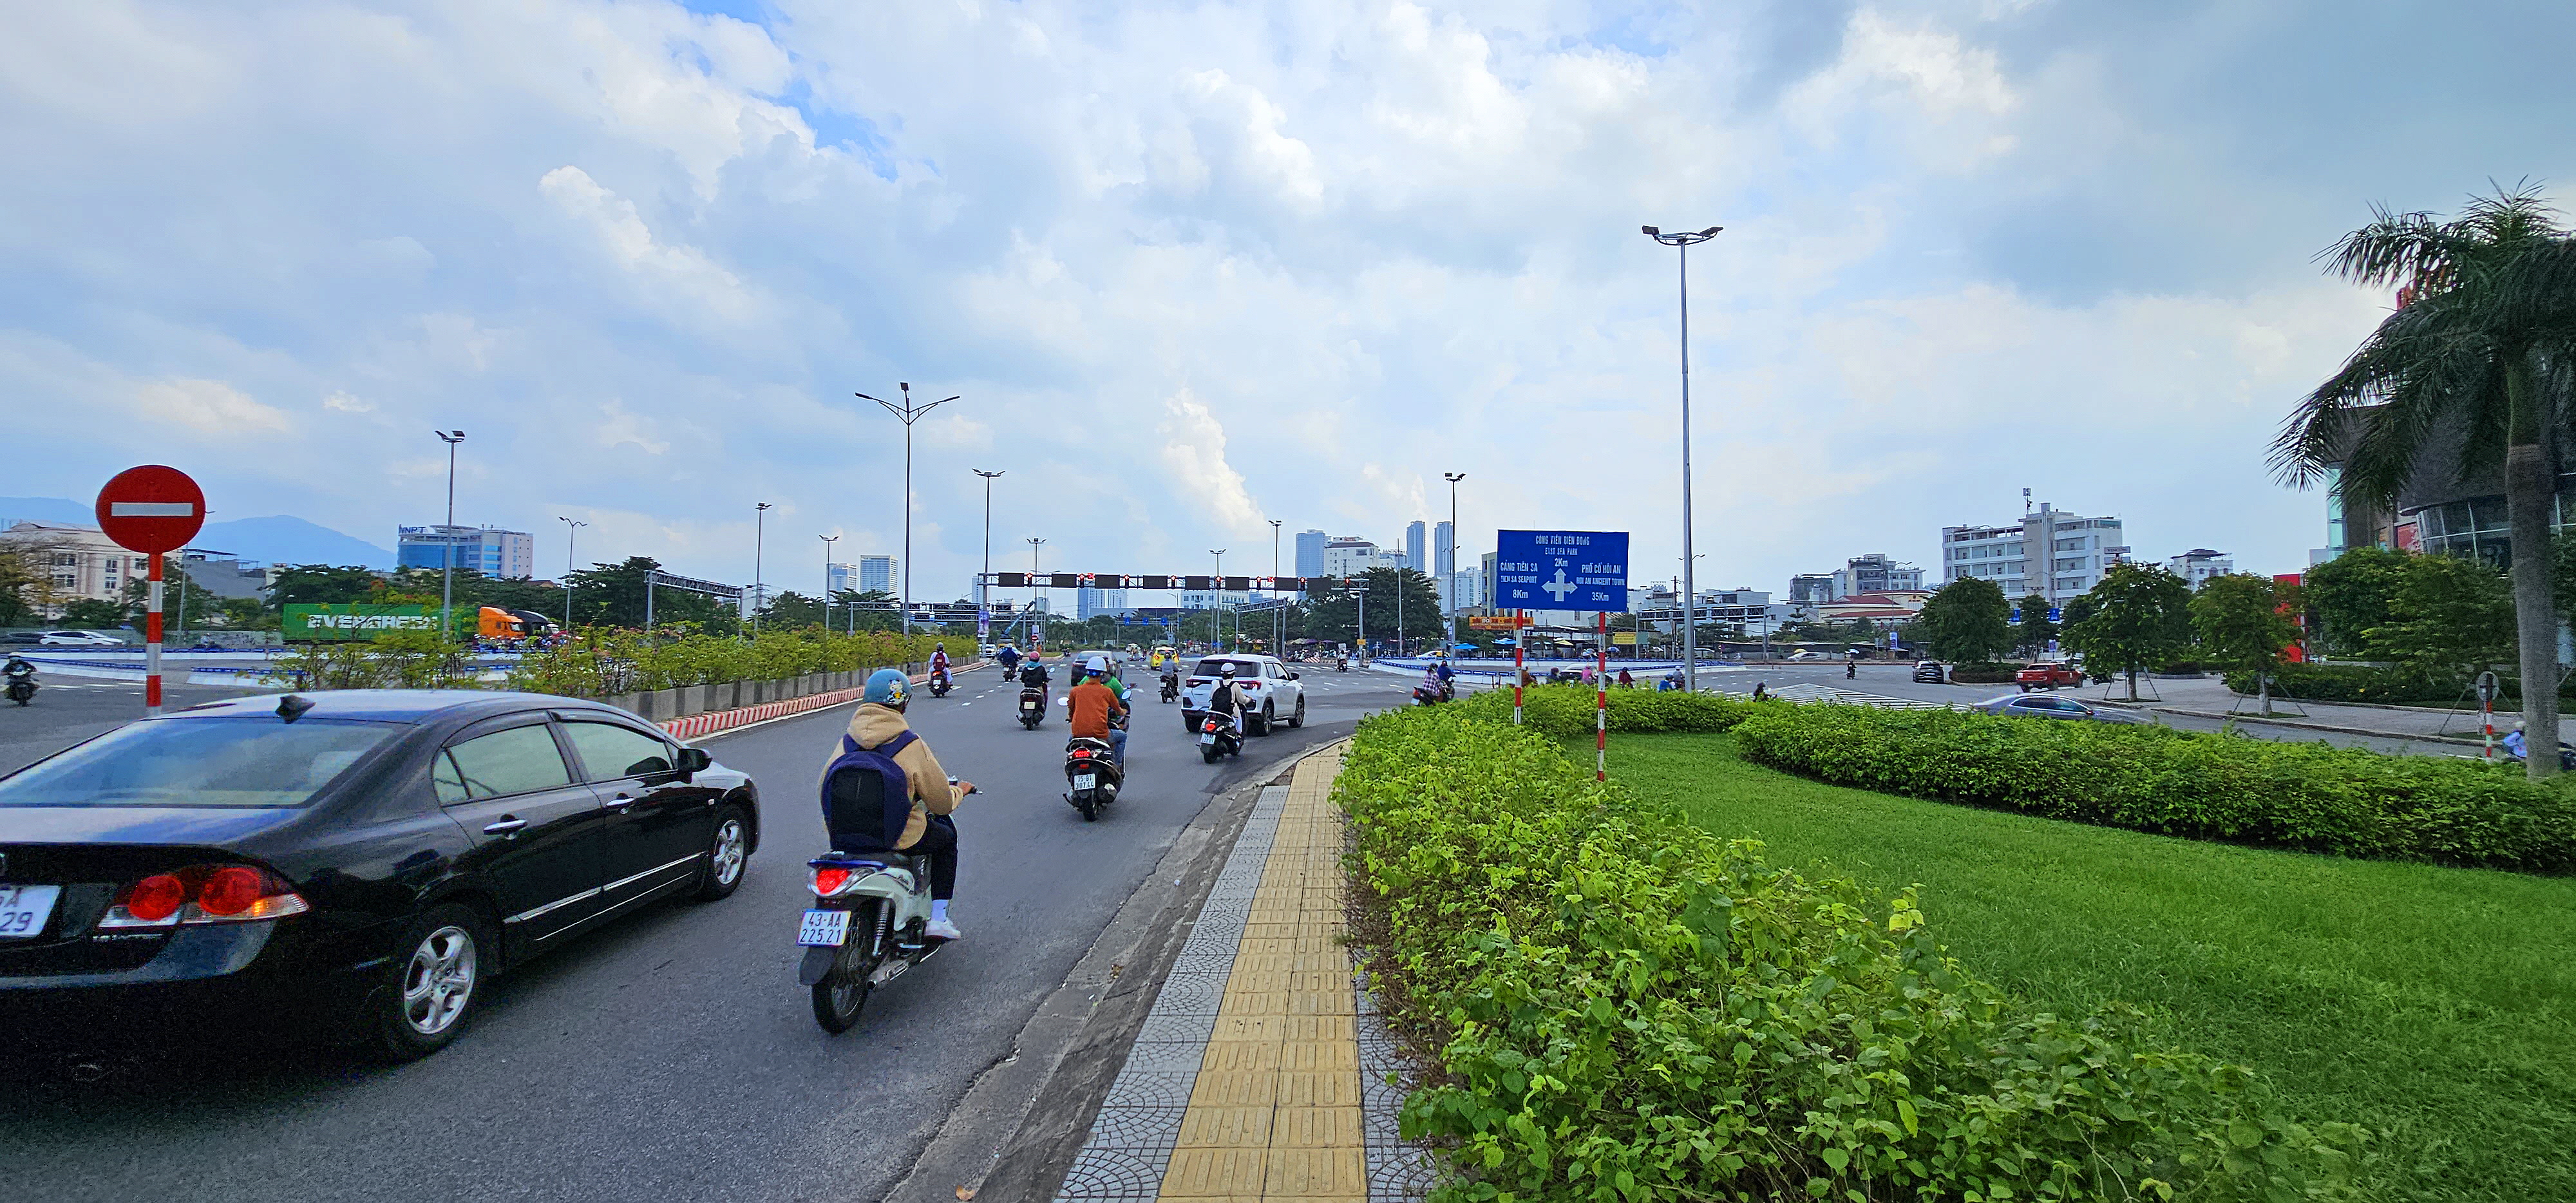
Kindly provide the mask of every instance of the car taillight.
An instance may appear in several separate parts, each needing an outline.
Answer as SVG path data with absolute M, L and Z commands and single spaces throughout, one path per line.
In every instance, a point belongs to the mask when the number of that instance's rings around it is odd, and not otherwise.
M 826 867 L 813 870 L 811 883 L 813 891 L 817 896 L 830 896 L 845 886 L 853 875 L 850 869 L 835 867 Z
M 1187 684 L 1192 687 L 1195 687 L 1207 684 L 1208 680 L 1204 678 L 1193 677 L 1188 679 Z
M 126 887 L 97 925 L 102 929 L 262 921 L 306 913 L 313 908 L 280 877 L 261 868 L 242 865 L 206 865 L 148 876 Z

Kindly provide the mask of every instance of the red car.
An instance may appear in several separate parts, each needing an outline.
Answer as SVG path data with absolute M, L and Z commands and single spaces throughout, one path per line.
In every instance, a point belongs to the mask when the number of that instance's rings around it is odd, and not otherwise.
M 2080 685 L 2084 675 L 2071 664 L 2060 662 L 2043 662 L 2031 664 L 2018 671 L 2014 680 L 2021 691 Z

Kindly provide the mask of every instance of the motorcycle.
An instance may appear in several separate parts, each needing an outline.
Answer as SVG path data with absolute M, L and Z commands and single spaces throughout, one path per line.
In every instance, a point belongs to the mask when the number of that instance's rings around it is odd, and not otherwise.
M 1020 692 L 1017 711 L 1019 720 L 1025 729 L 1034 730 L 1044 722 L 1046 714 L 1045 705 L 1045 692 L 1041 686 L 1023 686 Z
M 1349 671 L 1349 663 L 1347 658 L 1337 658 L 1336 663 L 1337 672 L 1346 673 Z
M 949 674 L 944 671 L 939 671 L 932 674 L 927 686 L 934 697 L 945 697 L 952 687 L 952 683 Z
M 1428 706 L 1451 700 L 1453 695 L 1446 685 L 1435 686 L 1427 682 L 1417 684 L 1412 695 L 1416 704 Z
M 934 955 L 947 942 L 924 934 L 931 911 L 928 859 L 897 852 L 847 853 L 835 851 L 809 861 L 809 887 L 814 904 L 802 913 L 797 943 L 805 949 L 798 981 L 810 989 L 813 1015 L 823 1030 L 837 1035 L 855 1025 L 869 993 Z
M 9 700 L 20 706 L 28 705 L 37 692 L 38 686 L 32 675 L 14 675 L 7 678 L 6 695 Z
M 1202 716 L 1198 743 L 1203 762 L 1212 764 L 1229 755 L 1240 757 L 1241 740 L 1228 716 L 1212 712 Z
M 1166 671 L 1161 679 L 1160 690 L 1160 702 L 1169 703 L 1178 698 L 1180 691 L 1180 679 L 1176 671 Z
M 1116 763 L 1112 746 L 1107 740 L 1090 737 L 1076 737 L 1068 742 L 1064 769 L 1068 782 L 1067 801 L 1080 811 L 1085 821 L 1095 821 L 1100 810 L 1115 800 L 1123 784 L 1123 769 Z

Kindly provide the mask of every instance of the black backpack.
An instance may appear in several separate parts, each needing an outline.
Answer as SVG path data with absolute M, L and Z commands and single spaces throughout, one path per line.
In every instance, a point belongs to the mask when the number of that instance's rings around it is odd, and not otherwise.
M 917 738 L 908 728 L 881 746 L 866 749 L 845 734 L 840 753 L 827 768 L 822 784 L 821 801 L 832 850 L 849 852 L 893 851 L 910 821 L 913 806 L 906 773 L 893 757 Z

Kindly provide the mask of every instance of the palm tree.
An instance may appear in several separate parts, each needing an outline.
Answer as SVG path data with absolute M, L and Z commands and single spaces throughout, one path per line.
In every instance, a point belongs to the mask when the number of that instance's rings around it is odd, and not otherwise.
M 2576 367 L 2576 245 L 2532 185 L 2473 198 L 2455 221 L 2374 208 L 2374 220 L 2323 254 L 2331 273 L 2365 286 L 2397 286 L 2399 305 L 2335 374 L 2299 403 L 2273 447 L 2272 463 L 2281 480 L 2304 489 L 2341 468 L 2336 487 L 2350 497 L 2391 504 L 2428 452 L 2456 443 L 2462 477 L 2503 464 L 2526 736 L 2537 750 L 2557 744 L 2557 628 L 2550 575 L 2551 513 L 2555 496 L 2551 446 L 2576 412 L 2570 402 Z M 2557 758 L 2544 752 L 2527 759 L 2534 779 L 2557 772 Z

